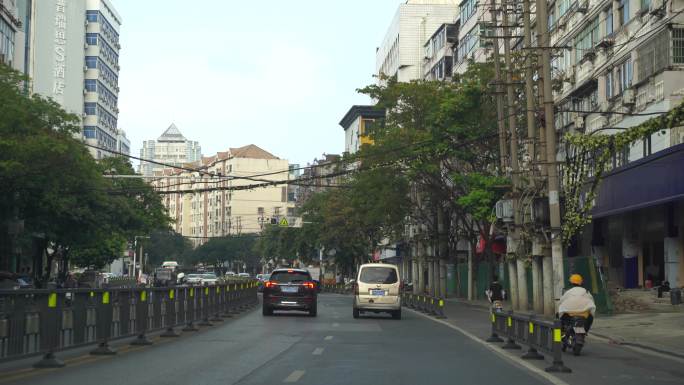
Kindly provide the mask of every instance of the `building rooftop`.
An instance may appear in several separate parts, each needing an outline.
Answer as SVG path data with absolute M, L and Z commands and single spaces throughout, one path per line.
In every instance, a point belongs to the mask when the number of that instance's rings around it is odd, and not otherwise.
M 157 140 L 161 142 L 182 142 L 187 140 L 182 134 L 175 124 L 172 123 Z
M 253 144 L 252 144 L 237 148 L 230 148 L 229 151 L 231 157 L 238 158 L 269 159 L 280 159 L 272 154 L 268 152 Z
M 374 118 L 376 119 L 385 117 L 385 110 L 376 107 L 371 105 L 353 105 L 348 111 L 339 123 L 345 130 L 350 126 L 352 122 L 360 116 L 366 118 Z

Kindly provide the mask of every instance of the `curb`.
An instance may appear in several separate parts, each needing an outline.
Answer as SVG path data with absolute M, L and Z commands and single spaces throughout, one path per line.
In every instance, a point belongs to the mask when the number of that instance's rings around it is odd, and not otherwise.
M 590 334 L 591 335 L 605 339 L 610 343 L 617 345 L 629 346 L 636 347 L 642 349 L 652 351 L 661 354 L 677 358 L 684 359 L 684 354 L 646 344 L 639 343 L 622 340 L 602 333 L 597 333 L 592 331 Z

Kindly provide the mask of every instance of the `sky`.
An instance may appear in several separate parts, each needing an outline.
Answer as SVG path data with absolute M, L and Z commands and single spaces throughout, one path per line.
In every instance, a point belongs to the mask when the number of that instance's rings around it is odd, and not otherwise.
M 242 0 L 207 0 L 200 2 L 185 0 L 111 0 L 122 18 L 120 64 L 119 125 L 130 139 L 132 155 L 139 156 L 143 140 L 157 139 L 171 123 L 175 123 L 187 139 L 199 141 L 205 157 L 233 147 L 255 144 L 281 158 L 304 165 L 326 154 L 341 153 L 344 149 L 344 133 L 338 123 L 353 104 L 369 104 L 369 97 L 357 93 L 355 89 L 374 83 L 375 49 L 380 44 L 401 0 Z

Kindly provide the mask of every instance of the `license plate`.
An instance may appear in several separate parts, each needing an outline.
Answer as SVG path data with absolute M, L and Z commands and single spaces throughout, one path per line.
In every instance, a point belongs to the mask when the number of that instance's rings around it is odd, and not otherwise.
M 372 290 L 371 291 L 371 295 L 376 296 L 383 296 L 385 295 L 385 291 L 384 290 L 380 290 L 374 289 Z
M 281 291 L 284 293 L 297 293 L 299 289 L 299 288 L 295 286 L 293 287 L 285 286 L 281 286 Z
M 577 334 L 585 334 L 586 332 L 585 328 L 583 327 L 574 327 L 574 332 Z

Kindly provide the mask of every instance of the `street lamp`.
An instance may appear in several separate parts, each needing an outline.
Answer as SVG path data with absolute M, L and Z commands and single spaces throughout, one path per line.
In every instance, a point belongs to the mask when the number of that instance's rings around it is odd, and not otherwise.
M 133 266 L 131 270 L 131 274 L 133 278 L 139 279 L 141 273 L 143 268 L 142 257 L 144 256 L 143 251 L 143 247 L 141 243 L 140 247 L 140 257 L 141 261 L 140 265 L 141 267 L 137 275 L 136 272 L 137 248 L 138 239 L 148 239 L 151 237 L 147 236 L 135 236 L 134 239 L 134 243 Z

